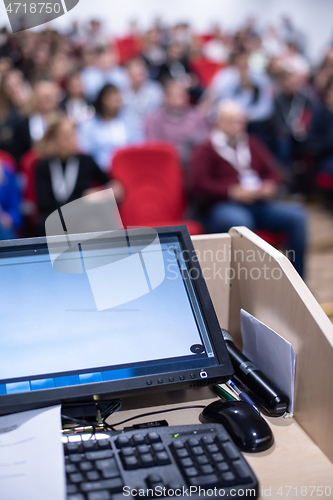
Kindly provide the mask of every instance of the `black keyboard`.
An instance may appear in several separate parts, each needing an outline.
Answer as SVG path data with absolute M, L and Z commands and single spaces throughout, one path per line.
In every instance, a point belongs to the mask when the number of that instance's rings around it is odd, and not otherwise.
M 67 500 L 114 500 L 123 499 L 175 497 L 182 498 L 189 496 L 196 498 L 207 496 L 239 498 L 258 498 L 258 483 L 254 474 L 224 428 L 221 424 L 200 424 L 185 426 L 161 427 L 155 429 L 131 430 L 122 432 L 106 433 L 87 439 L 86 435 L 71 437 L 64 443 L 67 484 Z

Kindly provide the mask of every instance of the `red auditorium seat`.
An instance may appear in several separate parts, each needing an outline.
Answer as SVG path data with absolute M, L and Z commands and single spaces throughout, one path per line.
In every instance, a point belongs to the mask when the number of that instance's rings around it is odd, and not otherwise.
M 125 37 L 116 39 L 116 44 L 118 51 L 118 55 L 120 64 L 124 64 L 131 59 L 140 55 L 141 53 L 141 40 L 137 38 L 133 37 Z
M 330 191 L 333 190 L 333 177 L 330 173 L 326 172 L 321 172 L 317 175 L 316 182 L 317 184 L 321 189 Z
M 37 206 L 35 188 L 35 167 L 38 160 L 38 156 L 36 152 L 31 149 L 24 154 L 22 158 L 20 163 L 21 167 L 21 171 L 24 179 L 23 196 L 24 210 L 26 215 L 34 220 L 37 214 Z
M 223 66 L 215 62 L 205 58 L 200 58 L 198 59 L 193 59 L 190 63 L 191 68 L 194 73 L 198 76 L 200 82 L 203 87 L 207 87 L 211 82 L 216 73 L 220 70 Z
M 285 235 L 282 233 L 273 233 L 265 231 L 257 230 L 253 231 L 261 238 L 265 241 L 271 245 L 276 248 L 280 248 L 284 246 L 285 246 L 286 240 Z
M 13 156 L 7 152 L 2 150 L 0 150 L 0 162 L 4 162 L 6 165 L 6 166 L 10 171 L 15 172 L 16 170 L 16 162 Z
M 164 143 L 150 143 L 142 146 L 128 147 L 117 152 L 112 163 L 112 177 L 118 180 L 123 184 L 125 191 L 125 198 L 120 207 L 120 213 L 124 226 L 142 226 L 153 227 L 186 224 L 191 235 L 203 233 L 201 225 L 193 220 L 182 220 L 186 206 L 183 175 L 177 152 L 172 146 Z

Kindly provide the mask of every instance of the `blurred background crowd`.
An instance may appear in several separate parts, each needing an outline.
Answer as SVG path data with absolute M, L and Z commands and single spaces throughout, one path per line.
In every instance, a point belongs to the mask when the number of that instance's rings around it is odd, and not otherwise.
M 333 208 L 333 38 L 314 63 L 307 58 L 306 37 L 287 16 L 278 20 L 275 24 L 259 28 L 255 18 L 250 17 L 234 32 L 215 24 L 205 33 L 198 33 L 187 23 L 169 25 L 157 19 L 148 30 L 141 31 L 133 21 L 124 37 L 110 37 L 107 25 L 96 19 L 86 23 L 73 23 L 67 32 L 59 32 L 51 27 L 12 34 L 6 28 L 0 29 L 0 239 L 43 234 L 45 218 L 60 206 L 88 193 L 97 186 L 112 186 L 126 225 L 165 225 L 185 221 L 191 233 L 227 231 L 232 225 L 244 225 L 257 232 L 273 244 L 294 250 L 294 266 L 304 277 L 304 257 L 308 238 L 306 206 L 318 201 L 329 213 Z

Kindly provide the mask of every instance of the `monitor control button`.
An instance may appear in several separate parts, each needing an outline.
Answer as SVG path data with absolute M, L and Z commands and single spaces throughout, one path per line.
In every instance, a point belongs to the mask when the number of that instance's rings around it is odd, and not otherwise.
M 156 381 L 160 384 L 163 383 L 163 379 L 160 378 Z
M 200 373 L 200 377 L 203 378 L 207 378 L 208 376 L 207 372 L 205 371 L 201 371 Z
M 174 381 L 174 377 L 170 377 L 168 378 L 169 382 L 173 382 Z
M 152 385 L 152 380 L 149 379 L 146 381 L 147 385 Z
M 185 376 L 184 375 L 180 375 L 179 378 L 181 380 L 185 380 Z
M 193 373 L 191 373 L 190 376 L 191 379 L 195 379 L 196 377 L 197 376 Z

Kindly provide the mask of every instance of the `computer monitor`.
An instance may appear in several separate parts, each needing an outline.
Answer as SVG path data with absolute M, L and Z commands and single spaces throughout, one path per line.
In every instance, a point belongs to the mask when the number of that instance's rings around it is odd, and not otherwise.
M 212 303 L 186 226 L 156 228 L 158 238 L 153 241 L 144 229 L 127 230 L 125 238 L 109 233 L 99 233 L 98 238 L 78 234 L 72 237 L 79 255 L 57 252 L 57 236 L 52 248 L 45 237 L 0 242 L 0 415 L 58 404 L 67 405 L 108 400 L 123 400 L 134 395 L 142 397 L 164 391 L 176 391 L 198 385 L 210 385 L 224 382 L 232 376 L 233 371 Z M 59 269 L 59 255 L 65 265 L 72 259 L 82 259 L 83 272 Z M 102 267 L 112 257 L 107 273 Z M 97 278 L 88 270 L 98 267 Z M 133 261 L 142 268 L 133 269 Z M 123 273 L 119 275 L 119 265 Z

